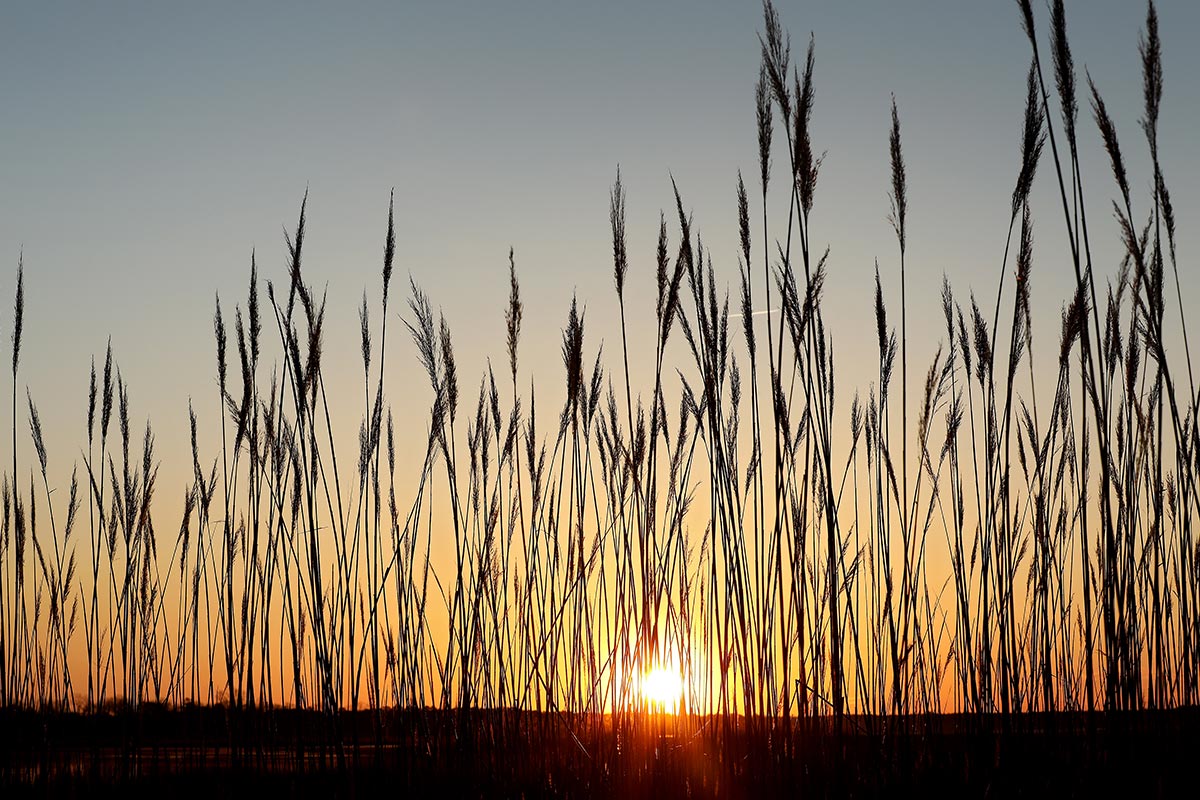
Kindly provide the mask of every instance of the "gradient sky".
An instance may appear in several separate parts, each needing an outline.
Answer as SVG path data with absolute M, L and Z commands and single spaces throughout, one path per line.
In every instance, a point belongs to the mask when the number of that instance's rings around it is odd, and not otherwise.
M 217 425 L 211 318 L 216 291 L 230 304 L 243 301 L 251 248 L 257 248 L 262 278 L 285 282 L 282 228 L 293 228 L 302 194 L 310 189 L 307 280 L 329 290 L 328 379 L 345 378 L 344 420 L 352 438 L 361 406 L 356 309 L 367 287 L 376 312 L 388 191 L 396 187 L 398 298 L 410 273 L 444 309 L 455 335 L 465 395 L 489 356 L 501 363 L 507 249 L 513 245 L 527 305 L 521 358 L 553 392 L 562 392 L 557 339 L 573 290 L 588 307 L 588 354 L 602 338 L 618 353 L 606 195 L 618 162 L 627 188 L 631 255 L 631 328 L 644 331 L 652 310 L 652 255 L 660 208 L 671 209 L 670 175 L 675 177 L 722 279 L 736 289 L 735 180 L 740 167 L 757 196 L 753 87 L 757 74 L 761 12 L 757 2 L 573 2 L 66 4 L 46 2 L 7 6 L 0 30 L 0 297 L 11 297 L 20 248 L 26 264 L 27 328 L 20 385 L 29 385 L 47 426 L 52 468 L 66 470 L 83 444 L 88 362 L 110 336 L 131 391 L 133 419 L 154 418 L 163 465 L 160 487 L 173 505 L 186 479 L 186 407 L 194 396 L 204 431 Z M 781 2 L 795 51 L 816 34 L 815 145 L 826 152 L 813 223 L 815 242 L 832 246 L 826 310 L 842 362 L 840 399 L 866 389 L 874 370 L 869 283 L 878 257 L 891 304 L 899 301 L 896 247 L 886 217 L 888 103 L 894 92 L 900 105 L 910 186 L 909 306 L 911 372 L 922 375 L 941 335 L 938 289 L 946 272 L 960 293 L 993 297 L 1013 183 L 1029 49 L 1012 2 Z M 1075 59 L 1090 69 L 1115 117 L 1143 209 L 1149 172 L 1137 123 L 1142 101 L 1136 39 L 1146 11 L 1141 3 L 1106 0 L 1066 5 Z M 1200 121 L 1200 71 L 1200 4 L 1160 2 L 1166 78 L 1161 146 L 1181 227 L 1179 248 L 1186 265 L 1196 244 L 1189 221 L 1200 204 L 1200 162 L 1192 145 Z M 1045 161 L 1035 189 L 1035 334 L 1057 339 L 1057 311 L 1070 291 L 1070 270 L 1053 176 Z M 1120 256 L 1104 200 L 1114 191 L 1094 127 L 1085 117 L 1082 142 L 1100 272 L 1113 271 Z M 389 343 L 393 404 L 400 415 L 425 412 L 428 399 L 403 329 L 393 318 Z M 1200 287 L 1185 274 L 1185 297 Z M 1045 8 L 1035 3 L 1044 35 Z

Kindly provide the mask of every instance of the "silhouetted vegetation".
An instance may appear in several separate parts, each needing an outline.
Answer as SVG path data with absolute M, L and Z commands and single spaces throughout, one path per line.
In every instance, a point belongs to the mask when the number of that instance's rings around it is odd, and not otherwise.
M 678 187 L 661 219 L 657 250 L 644 259 L 627 249 L 625 192 L 619 172 L 610 194 L 614 281 L 621 322 L 619 362 L 590 343 L 583 310 L 572 300 L 562 332 L 562 390 L 521 362 L 523 304 L 516 257 L 509 251 L 510 294 L 504 312 L 507 370 L 487 368 L 475 395 L 459 377 L 450 327 L 415 281 L 400 313 L 429 389 L 426 420 L 393 420 L 385 384 L 387 325 L 395 315 L 396 226 L 389 206 L 377 304 L 364 292 L 361 308 L 362 417 L 357 442 L 336 441 L 328 394 L 359 390 L 325 382 L 325 297 L 304 280 L 305 204 L 287 241 L 288 274 L 261 286 L 254 255 L 244 302 L 215 301 L 216 393 L 190 407 L 192 476 L 177 534 L 159 527 L 154 430 L 132 431 L 129 390 L 110 346 L 90 372 L 86 444 L 65 497 L 53 487 L 35 397 L 18 398 L 24 295 L 19 266 L 12 340 L 13 463 L 4 475 L 0 565 L 0 705 L 9 740 L 5 780 L 60 788 L 200 776 L 195 792 L 246 782 L 297 792 L 356 776 L 361 788 L 386 785 L 392 774 L 426 791 L 563 793 L 684 791 L 745 794 L 800 785 L 835 794 L 909 788 L 1092 793 L 1119 785 L 1166 794 L 1195 741 L 1200 645 L 1200 546 L 1191 515 L 1200 512 L 1200 425 L 1176 255 L 1176 223 L 1157 141 L 1164 68 L 1153 2 L 1139 44 L 1144 76 L 1143 132 L 1152 170 L 1139 197 L 1102 94 L 1088 76 L 1085 99 L 1110 162 L 1123 252 L 1114 276 L 1093 261 L 1094 228 L 1108 222 L 1110 189 L 1080 168 L 1080 92 L 1062 0 L 1051 2 L 1049 37 L 1037 28 L 1029 0 L 1016 2 L 1031 49 L 1024 118 L 1015 122 L 1011 212 L 991 307 L 943 282 L 944 340 L 931 364 L 909 365 L 906 289 L 906 272 L 908 188 L 900 101 L 879 122 L 887 141 L 895 251 L 876 262 L 874 301 L 877 377 L 847 408 L 836 400 L 835 348 L 822 307 L 830 253 L 813 221 L 822 157 L 813 136 L 815 43 L 797 60 L 776 9 L 766 2 L 756 100 L 758 187 L 735 181 L 740 250 L 734 310 Z M 655 276 L 651 385 L 632 384 L 625 298 Z M 1042 262 L 1071 271 L 1073 286 L 1052 334 L 1035 337 L 1030 295 Z M 1051 186 L 1060 198 L 1069 253 L 1035 253 L 1030 193 Z M 675 714 L 642 697 L 639 677 L 658 666 L 681 672 L 685 690 Z M 197 418 L 219 412 L 220 441 L 201 441 Z M 396 480 L 397 462 L 422 464 L 415 486 Z M 950 571 L 931 571 L 925 554 L 944 544 Z M 1053 383 L 1035 378 L 1034 353 L 1057 368 Z M 777 203 L 788 207 L 784 230 L 769 224 Z

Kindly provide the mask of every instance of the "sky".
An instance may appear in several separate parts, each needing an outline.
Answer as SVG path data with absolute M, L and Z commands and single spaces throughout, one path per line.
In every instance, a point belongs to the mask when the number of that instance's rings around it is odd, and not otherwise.
M 175 498 L 188 478 L 187 402 L 194 398 L 203 436 L 219 424 L 211 322 L 215 295 L 229 305 L 243 301 L 253 249 L 264 279 L 285 283 L 283 230 L 293 228 L 304 191 L 310 193 L 305 275 L 328 294 L 327 361 L 339 422 L 352 442 L 361 410 L 357 310 L 365 288 L 378 322 L 379 275 L 389 192 L 395 189 L 398 298 L 410 275 L 443 310 L 454 333 L 463 385 L 470 388 L 489 358 L 502 364 L 508 249 L 513 247 L 526 304 L 522 359 L 548 391 L 562 392 L 559 335 L 573 293 L 587 309 L 589 355 L 603 340 L 611 357 L 618 347 L 607 195 L 618 164 L 628 195 L 634 381 L 648 368 L 636 345 L 653 315 L 653 251 L 660 210 L 671 211 L 673 176 L 724 281 L 736 293 L 736 178 L 742 169 L 758 214 L 753 88 L 758 69 L 761 10 L 756 2 L 204 3 L 35 3 L 7 6 L 0 32 L 0 296 L 11 298 L 19 254 L 24 254 L 27 306 L 20 393 L 29 388 L 46 425 L 52 470 L 67 470 L 84 446 L 88 362 L 111 340 L 138 419 L 154 420 L 164 493 Z M 898 253 L 887 217 L 889 104 L 893 93 L 900 107 L 910 191 L 908 286 L 912 372 L 922 374 L 942 335 L 938 294 L 945 273 L 960 293 L 993 297 L 1013 185 L 1029 48 L 1011 2 L 780 2 L 798 57 L 811 31 L 816 43 L 814 142 L 825 155 L 812 224 L 816 243 L 832 247 L 825 311 L 843 365 L 839 399 L 866 392 L 874 371 L 870 284 L 877 258 L 890 304 L 898 302 Z M 1144 208 L 1149 173 L 1139 128 L 1141 93 L 1137 38 L 1146 11 L 1141 3 L 1101 0 L 1066 4 L 1073 51 L 1105 95 L 1125 145 L 1135 189 Z M 1160 143 L 1179 219 L 1188 221 L 1200 204 L 1200 162 L 1190 142 L 1200 122 L 1200 75 L 1200 5 L 1160 2 L 1166 79 Z M 1057 339 L 1058 312 L 1072 285 L 1055 185 L 1045 162 L 1035 189 L 1034 333 Z M 1082 146 L 1102 275 L 1114 272 L 1120 254 L 1103 199 L 1114 192 L 1095 128 L 1084 116 Z M 388 320 L 392 405 L 401 421 L 425 412 L 430 399 L 403 327 Z M 1179 252 L 1192 253 L 1194 234 L 1182 224 Z M 1046 32 L 1046 8 L 1035 2 L 1041 33 Z M 1185 298 L 1200 287 L 1184 272 Z M 402 428 L 423 438 L 423 421 Z M 7 300 L 0 329 L 12 327 Z

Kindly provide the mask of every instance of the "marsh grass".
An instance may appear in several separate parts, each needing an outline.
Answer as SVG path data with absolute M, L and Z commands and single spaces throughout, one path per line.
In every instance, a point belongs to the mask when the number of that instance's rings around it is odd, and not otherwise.
M 627 249 L 625 192 L 619 171 L 609 196 L 615 292 L 620 315 L 621 370 L 609 371 L 574 298 L 561 333 L 562 389 L 548 389 L 548 366 L 520 364 L 523 305 L 516 255 L 509 250 L 505 377 L 488 366 L 475 395 L 459 377 L 450 325 L 414 281 L 401 317 L 428 385 L 426 433 L 401 452 L 385 387 L 397 225 L 389 202 L 377 307 L 365 291 L 360 309 L 362 413 L 357 443 L 336 440 L 329 395 L 352 389 L 326 383 L 325 298 L 304 279 L 306 198 L 287 244 L 288 273 L 261 298 L 255 254 L 244 303 L 214 302 L 217 392 L 190 405 L 192 472 L 175 541 L 162 540 L 152 515 L 158 463 L 149 422 L 139 450 L 131 430 L 130 394 L 110 345 L 88 382 L 87 445 L 64 511 L 50 481 L 39 413 L 27 389 L 28 441 L 21 438 L 17 400 L 24 304 L 22 260 L 18 271 L 12 344 L 13 462 L 4 479 L 0 582 L 0 706 L 51 713 L 222 705 L 231 741 L 249 713 L 309 712 L 323 743 L 359 745 L 359 730 L 418 749 L 548 742 L 596 768 L 639 752 L 651 764 L 668 731 L 714 743 L 737 740 L 781 764 L 807 735 L 873 735 L 945 713 L 976 731 L 1085 719 L 1072 713 L 1167 710 L 1196 704 L 1200 632 L 1196 393 L 1176 256 L 1176 223 L 1157 144 L 1163 77 L 1156 8 L 1150 3 L 1143 36 L 1144 132 L 1153 168 L 1147 205 L 1137 209 L 1115 124 L 1089 76 L 1089 103 L 1118 191 L 1113 210 L 1125 250 L 1116 276 L 1094 270 L 1089 218 L 1101 189 L 1085 195 L 1079 155 L 1077 79 L 1061 0 L 1050 4 L 1049 65 L 1029 2 L 1016 3 L 1032 51 L 1006 239 L 992 309 L 941 285 L 945 338 L 925 370 L 909 372 L 907 310 L 908 182 L 897 99 L 886 130 L 896 254 L 876 263 L 874 300 L 878 361 L 875 379 L 842 415 L 835 392 L 835 347 L 822 308 L 830 256 L 812 219 L 822 158 L 813 140 L 815 42 L 797 66 L 777 11 L 766 2 L 755 101 L 761 207 L 737 175 L 738 285 L 735 313 L 677 185 L 650 263 L 655 283 L 653 385 L 632 383 L 625 300 L 641 258 Z M 1029 294 L 1037 277 L 1030 196 L 1040 182 L 1058 187 L 1075 288 L 1065 299 L 1057 340 L 1035 335 Z M 638 676 L 662 664 L 680 670 L 686 687 L 678 715 L 662 716 L 637 693 Z M 1184 363 L 1168 348 L 1168 305 L 1178 308 Z M 1034 343 L 1057 368 L 1050 384 L 1035 378 Z M 950 571 L 931 575 L 926 554 L 944 540 Z M 197 418 L 219 418 L 219 441 L 200 441 Z M 420 465 L 415 484 L 397 484 L 397 461 Z M 768 203 L 788 205 L 784 230 L 769 226 Z M 668 364 L 671 337 L 682 337 L 686 363 Z M 86 527 L 87 562 L 77 570 L 78 528 Z M 444 538 L 454 554 L 447 569 L 432 554 Z M 765 330 L 753 324 L 758 296 L 766 299 Z M 70 655 L 81 626 L 85 661 Z

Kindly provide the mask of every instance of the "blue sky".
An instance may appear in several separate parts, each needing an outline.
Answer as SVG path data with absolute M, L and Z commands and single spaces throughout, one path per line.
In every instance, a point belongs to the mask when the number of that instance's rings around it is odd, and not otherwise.
M 27 331 L 22 377 L 39 403 L 61 469 L 83 442 L 88 362 L 111 335 L 138 417 L 153 416 L 165 462 L 186 445 L 186 403 L 194 396 L 203 426 L 217 424 L 210 317 L 217 291 L 229 304 L 242 301 L 252 247 L 265 279 L 284 280 L 282 228 L 292 226 L 305 188 L 311 193 L 306 276 L 329 293 L 331 379 L 345 378 L 344 425 L 353 436 L 359 408 L 356 308 L 365 287 L 376 304 L 388 192 L 396 187 L 398 297 L 409 273 L 447 313 L 466 377 L 504 357 L 501 342 L 508 247 L 514 247 L 527 304 L 522 356 L 552 391 L 559 391 L 558 332 L 574 291 L 588 307 L 589 353 L 602 339 L 617 348 L 606 195 L 618 163 L 629 194 L 631 327 L 644 331 L 652 309 L 652 254 L 660 209 L 670 209 L 673 174 L 724 281 L 736 281 L 735 180 L 740 167 L 757 195 L 753 100 L 762 12 L 755 2 L 180 4 L 114 2 L 101 4 L 33 3 L 6 7 L 0 33 L 0 296 L 10 297 L 20 248 L 27 268 Z M 815 145 L 826 153 L 813 223 L 815 241 L 832 246 L 826 313 L 847 368 L 839 397 L 866 390 L 874 368 L 866 327 L 875 258 L 893 302 L 899 301 L 895 245 L 886 218 L 888 105 L 894 92 L 900 105 L 910 184 L 909 308 L 912 370 L 921 374 L 941 335 L 937 292 L 945 272 L 960 292 L 994 293 L 1013 181 L 1029 49 L 1012 2 L 780 2 L 796 51 L 816 35 Z M 1089 68 L 1112 109 L 1144 207 L 1148 174 L 1138 123 L 1141 101 L 1137 38 L 1146 11 L 1140 2 L 1068 2 L 1069 30 L 1077 65 Z M 1192 141 L 1200 119 L 1199 51 L 1200 5 L 1161 2 L 1166 81 L 1161 145 L 1181 226 L 1180 250 L 1186 263 L 1195 244 L 1188 222 L 1200 204 L 1200 164 Z M 1053 175 L 1045 163 L 1035 190 L 1035 332 L 1053 340 L 1070 273 Z M 1113 187 L 1093 124 L 1082 121 L 1085 172 L 1103 275 L 1114 271 L 1120 255 L 1106 206 Z M 389 341 L 392 376 L 411 375 L 417 363 L 394 318 Z M 422 413 L 428 399 L 420 392 L 396 392 L 397 413 Z M 183 484 L 187 464 L 164 463 L 164 475 Z M 1046 9 L 1035 2 L 1044 35 Z

